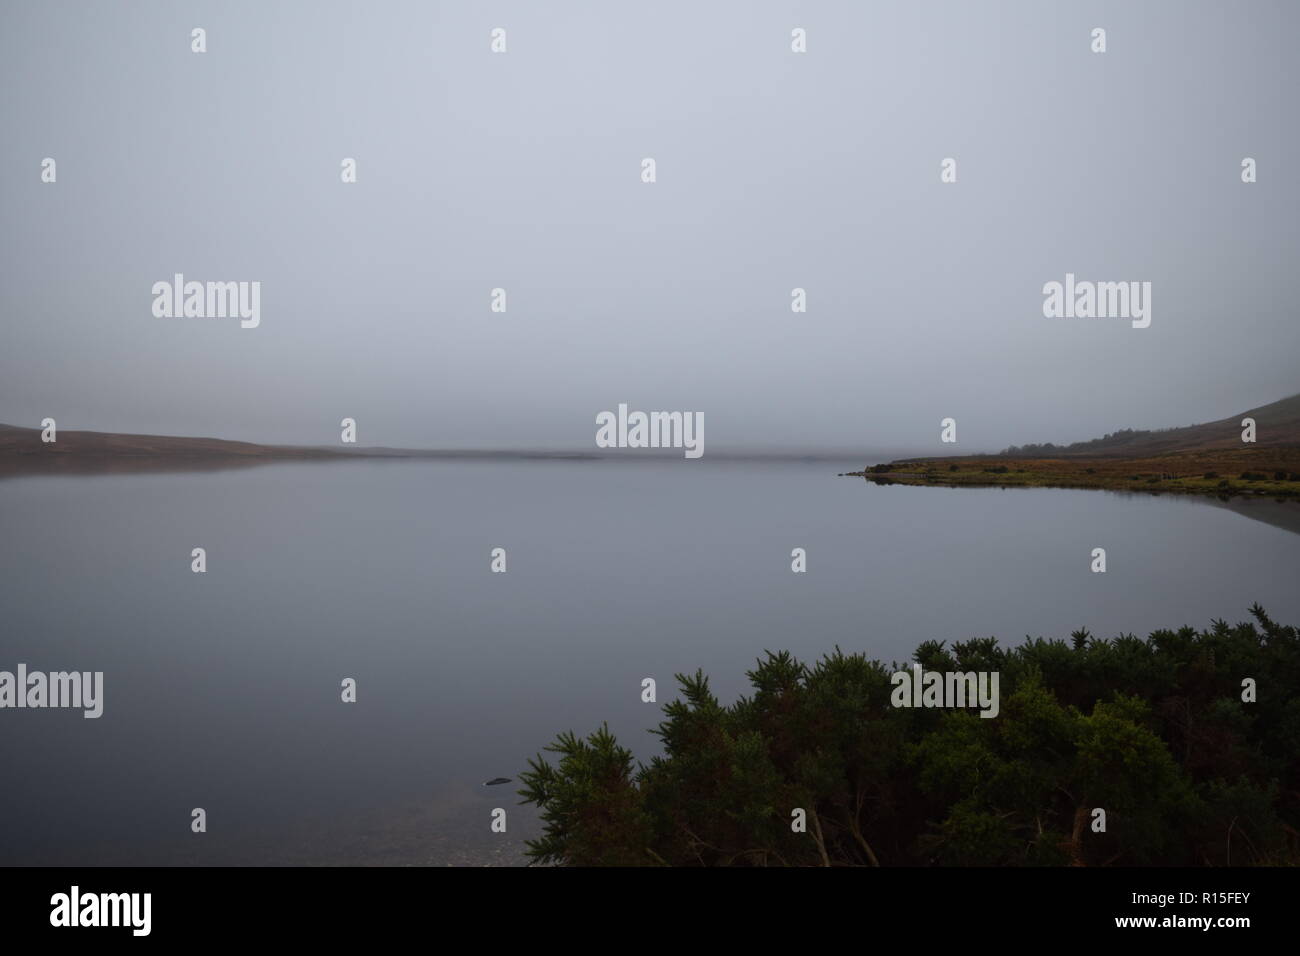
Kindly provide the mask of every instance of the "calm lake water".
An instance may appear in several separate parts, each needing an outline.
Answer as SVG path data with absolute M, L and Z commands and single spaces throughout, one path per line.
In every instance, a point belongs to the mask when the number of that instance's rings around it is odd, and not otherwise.
M 0 711 L 0 864 L 313 863 L 470 864 L 517 862 L 538 821 L 509 786 L 484 787 L 488 778 L 513 777 L 562 729 L 590 732 L 604 721 L 643 759 L 654 753 L 659 707 L 639 700 L 642 677 L 657 678 L 660 704 L 675 694 L 674 673 L 703 668 L 728 702 L 746 689 L 743 673 L 765 649 L 789 648 L 807 660 L 838 646 L 901 662 L 924 639 L 1063 637 L 1082 625 L 1102 636 L 1243 618 L 1257 600 L 1280 622 L 1300 623 L 1300 534 L 1205 501 L 1087 491 L 882 487 L 835 475 L 862 462 L 771 463 L 644 461 L 302 463 L 184 474 L 22 478 L 0 481 L 0 669 L 104 671 L 104 714 L 98 721 L 61 709 Z M 1254 501 L 1248 514 L 1295 525 L 1300 505 Z M 508 573 L 489 573 L 493 547 L 508 549 Z M 1108 573 L 1088 571 L 1093 547 L 1107 549 Z M 189 832 L 194 807 L 208 811 L 208 833 Z M 358 703 L 340 702 L 340 681 L 356 678 Z M 495 807 L 508 810 L 507 834 L 489 832 Z M 789 570 L 794 547 L 808 550 L 808 573 Z M 194 546 L 207 550 L 207 573 L 189 570 Z

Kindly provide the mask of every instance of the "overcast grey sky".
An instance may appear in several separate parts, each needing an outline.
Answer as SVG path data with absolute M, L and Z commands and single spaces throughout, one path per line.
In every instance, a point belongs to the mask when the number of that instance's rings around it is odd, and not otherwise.
M 708 448 L 993 450 L 1014 442 L 1080 440 L 1118 429 L 1208 421 L 1300 391 L 1300 331 L 1291 284 L 1300 258 L 1296 175 L 1299 5 L 1291 3 L 1087 3 L 627 2 L 222 3 L 24 3 L 0 7 L 0 243 L 0 421 L 33 426 L 50 415 L 63 427 L 314 443 L 337 442 L 341 417 L 357 418 L 361 445 L 593 447 L 597 412 L 617 408 L 702 411 Z M 261 281 L 261 327 L 241 330 L 237 320 L 153 317 L 151 286 L 179 271 L 189 279 Z M 1069 272 L 1083 279 L 1151 281 L 1153 322 L 1044 318 L 1042 285 Z M 939 420 L 957 418 L 959 445 L 939 445 Z M 491 288 L 508 289 L 508 313 L 489 312 Z M 943 158 L 958 159 L 958 183 L 939 183 Z M 508 53 L 489 52 L 492 28 L 507 29 Z M 808 313 L 790 312 L 791 288 L 807 289 Z M 340 183 L 342 158 L 357 159 L 358 183 Z M 1258 160 L 1258 183 L 1240 182 L 1244 156 Z M 207 53 L 190 52 L 191 28 L 207 29 Z M 807 29 L 808 53 L 790 52 L 792 28 Z M 641 158 L 656 159 L 658 182 L 640 182 Z M 1090 52 L 1090 31 L 1107 29 L 1107 53 Z M 43 157 L 57 160 L 57 183 L 39 181 Z

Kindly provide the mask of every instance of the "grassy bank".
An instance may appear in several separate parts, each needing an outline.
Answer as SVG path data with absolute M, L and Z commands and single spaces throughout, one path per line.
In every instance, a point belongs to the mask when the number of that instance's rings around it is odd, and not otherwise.
M 1256 495 L 1300 499 L 1300 448 L 1248 448 L 1203 450 L 1145 458 L 1095 457 L 1030 458 L 1002 456 L 908 459 L 869 466 L 862 471 L 845 473 L 877 482 L 915 485 L 1086 488 L 1222 496 Z

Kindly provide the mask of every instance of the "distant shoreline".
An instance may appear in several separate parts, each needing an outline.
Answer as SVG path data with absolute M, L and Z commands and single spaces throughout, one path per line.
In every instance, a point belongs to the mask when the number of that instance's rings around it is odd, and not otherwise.
M 471 461 L 682 461 L 679 449 L 639 449 L 614 453 L 564 449 L 424 449 L 365 446 L 336 447 L 263 444 L 214 438 L 59 430 L 53 443 L 42 442 L 40 428 L 25 428 L 0 424 L 0 478 L 21 475 L 128 473 L 224 470 L 273 463 L 402 460 Z M 796 461 L 846 463 L 862 458 L 859 451 L 714 451 L 704 458 L 715 461 Z
M 1040 487 L 1093 489 L 1216 497 L 1225 501 L 1238 496 L 1271 496 L 1284 500 L 1300 499 L 1300 398 L 1298 394 L 1215 422 L 1155 430 L 1122 429 L 1093 440 L 1060 446 L 1050 443 L 1007 448 L 998 455 L 900 458 L 843 474 L 882 484 L 933 485 L 952 487 Z
M 860 471 L 841 473 L 841 477 L 860 477 L 875 483 L 949 487 L 1040 487 L 1113 490 L 1148 493 L 1211 496 L 1226 500 L 1238 496 L 1261 496 L 1300 500 L 1300 447 L 1246 447 L 1239 449 L 1213 449 L 1144 458 L 1106 457 L 1017 458 L 998 456 L 904 459 L 867 467 Z

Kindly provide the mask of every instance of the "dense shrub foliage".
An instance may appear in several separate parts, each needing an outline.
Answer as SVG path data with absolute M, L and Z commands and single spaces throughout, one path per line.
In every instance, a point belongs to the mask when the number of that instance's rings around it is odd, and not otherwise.
M 523 775 L 522 797 L 540 808 L 545 835 L 528 845 L 535 862 L 581 865 L 1253 865 L 1300 863 L 1300 632 L 1276 624 L 1256 605 L 1248 622 L 1100 640 L 1081 630 L 1067 641 L 1034 639 L 1005 650 L 993 638 L 923 643 L 913 656 L 926 670 L 1000 672 L 1001 711 L 985 719 L 975 709 L 895 708 L 890 703 L 893 667 L 839 650 L 809 667 L 785 652 L 768 654 L 749 675 L 754 692 L 728 707 L 718 703 L 703 673 L 679 677 L 682 698 L 664 706 L 663 754 L 640 766 L 604 727 L 584 739 L 567 732 L 546 749 L 560 758 L 554 766 L 539 755 Z M 791 829 L 795 807 L 806 812 L 806 833 Z M 1245 678 L 1256 681 L 1257 701 L 1242 702 Z M 1106 832 L 1093 830 L 1094 807 L 1106 810 Z

